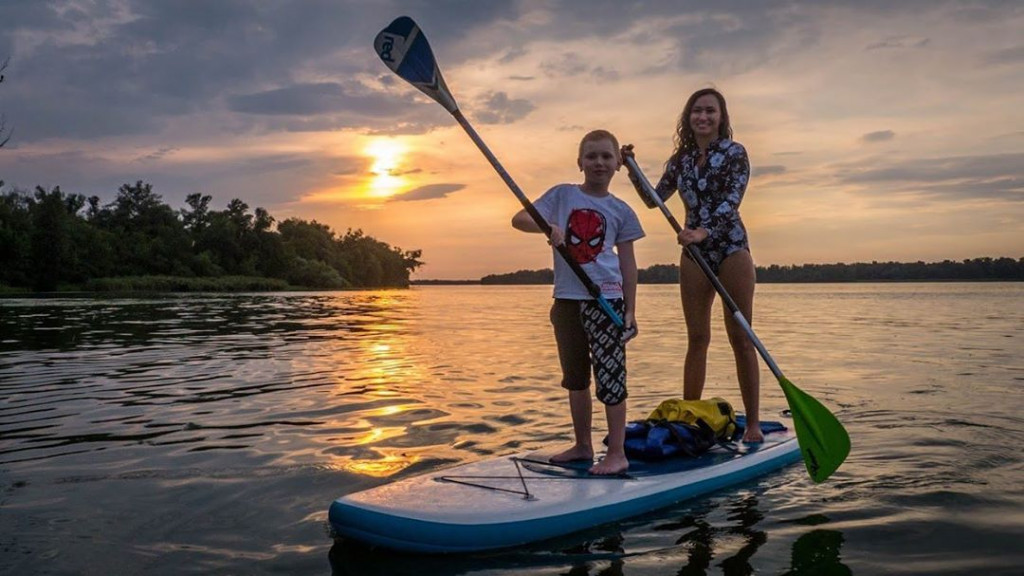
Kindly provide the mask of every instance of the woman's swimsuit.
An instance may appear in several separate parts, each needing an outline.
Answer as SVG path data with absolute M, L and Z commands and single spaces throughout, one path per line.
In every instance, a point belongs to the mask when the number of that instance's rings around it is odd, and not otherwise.
M 739 250 L 750 250 L 747 233 L 740 217 L 739 208 L 748 183 L 750 170 L 747 153 L 740 143 L 727 139 L 719 139 L 708 145 L 706 161 L 698 167 L 699 150 L 684 151 L 677 160 L 668 166 L 656 188 L 660 197 L 665 201 L 678 189 L 686 209 L 685 226 L 690 229 L 705 228 L 709 233 L 708 238 L 697 244 L 716 276 L 725 257 Z

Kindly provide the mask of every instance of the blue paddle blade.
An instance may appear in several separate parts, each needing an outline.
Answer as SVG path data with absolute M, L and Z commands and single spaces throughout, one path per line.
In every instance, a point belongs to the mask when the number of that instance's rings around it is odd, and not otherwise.
M 375 51 L 384 63 L 399 76 L 442 105 L 450 114 L 458 111 L 458 106 L 447 88 L 428 41 L 416 23 L 409 17 L 403 16 L 396 19 L 387 27 L 378 34 L 374 42 Z

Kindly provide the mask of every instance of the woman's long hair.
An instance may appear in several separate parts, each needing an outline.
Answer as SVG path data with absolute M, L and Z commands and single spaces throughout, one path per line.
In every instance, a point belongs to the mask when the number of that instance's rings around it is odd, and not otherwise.
M 703 88 L 693 93 L 689 98 L 679 118 L 674 137 L 675 149 L 666 164 L 666 169 L 678 161 L 681 155 L 696 149 L 697 143 L 691 127 L 689 119 L 695 103 L 700 97 L 711 94 L 717 99 L 720 110 L 720 120 L 718 138 L 722 139 L 727 138 L 731 139 L 733 134 L 725 98 L 716 88 Z

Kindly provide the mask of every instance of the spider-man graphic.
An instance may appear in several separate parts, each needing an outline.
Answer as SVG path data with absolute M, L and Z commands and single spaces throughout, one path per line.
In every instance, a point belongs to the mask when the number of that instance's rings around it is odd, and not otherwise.
M 606 223 L 605 216 L 600 212 L 590 209 L 576 209 L 569 216 L 566 237 L 566 244 L 570 253 L 575 261 L 582 264 L 594 261 L 603 249 L 606 231 Z

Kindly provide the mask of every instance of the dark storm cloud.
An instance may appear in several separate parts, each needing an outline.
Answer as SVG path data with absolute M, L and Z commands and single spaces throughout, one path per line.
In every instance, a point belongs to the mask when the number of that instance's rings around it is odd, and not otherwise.
M 450 194 L 465 188 L 465 184 L 433 184 L 420 187 L 403 194 L 392 197 L 391 201 L 418 201 L 434 199 L 446 197 Z

